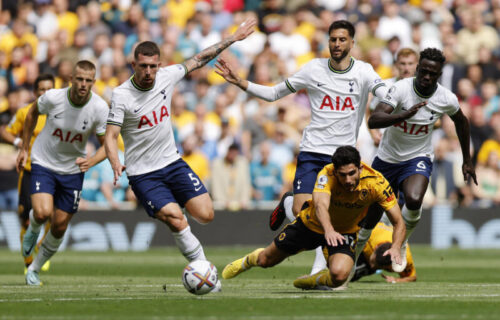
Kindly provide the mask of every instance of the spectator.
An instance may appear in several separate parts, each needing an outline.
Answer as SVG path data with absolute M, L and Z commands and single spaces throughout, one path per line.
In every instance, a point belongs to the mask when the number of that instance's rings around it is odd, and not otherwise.
M 269 141 L 264 141 L 259 146 L 260 156 L 260 160 L 251 162 L 250 172 L 253 191 L 253 199 L 259 201 L 268 201 L 275 200 L 281 191 L 282 183 L 281 169 L 277 164 L 270 162 L 271 144 Z
M 248 160 L 239 154 L 239 145 L 233 144 L 229 147 L 225 157 L 215 159 L 212 164 L 212 176 L 217 178 L 212 179 L 211 184 L 211 190 L 213 199 L 215 204 L 231 210 L 237 210 L 247 208 L 250 202 L 251 196 L 251 187 Z
M 478 185 L 472 185 L 473 194 L 478 200 L 477 205 L 480 207 L 488 207 L 500 205 L 500 158 L 498 153 L 494 151 L 490 151 L 487 157 L 486 163 L 477 165 L 476 172 L 478 181 Z
M 182 158 L 193 170 L 200 178 L 205 185 L 207 185 L 210 177 L 210 166 L 208 158 L 204 154 L 198 150 L 198 139 L 195 135 L 191 135 L 182 140 Z

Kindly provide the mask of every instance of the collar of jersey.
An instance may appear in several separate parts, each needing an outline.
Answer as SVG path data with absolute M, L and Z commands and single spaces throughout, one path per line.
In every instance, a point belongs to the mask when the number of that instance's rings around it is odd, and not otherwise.
M 153 83 L 153 85 L 149 88 L 142 88 L 138 85 L 136 83 L 134 80 L 135 74 L 130 78 L 130 80 L 132 84 L 137 90 L 144 91 L 149 91 L 154 88 L 155 83 Z
M 70 104 L 72 106 L 76 108 L 81 108 L 83 107 L 91 100 L 92 96 L 92 91 L 90 91 L 90 94 L 88 100 L 84 103 L 80 105 L 76 104 L 72 101 L 70 97 L 70 93 L 71 87 L 69 87 L 67 93 L 67 97 Z
M 418 96 L 422 98 L 426 98 L 426 99 L 431 97 L 437 90 L 437 85 L 436 88 L 431 94 L 426 96 L 426 95 L 421 94 L 417 89 L 416 84 L 416 78 L 413 78 L 413 87 L 414 91 Z
M 349 66 L 346 69 L 342 70 L 338 70 L 332 67 L 331 62 L 331 58 L 328 59 L 328 66 L 331 71 L 335 73 L 341 74 L 346 73 L 351 70 L 353 66 L 355 61 L 353 57 L 351 57 Z

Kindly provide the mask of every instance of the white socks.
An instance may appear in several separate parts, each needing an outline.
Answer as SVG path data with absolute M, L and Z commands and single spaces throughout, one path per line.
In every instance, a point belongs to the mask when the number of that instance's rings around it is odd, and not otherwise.
M 185 256 L 188 261 L 199 260 L 206 260 L 206 258 L 201 244 L 194 234 L 191 231 L 190 226 L 188 226 L 179 232 L 172 232 L 176 243 L 181 253 Z
M 358 237 L 355 250 L 355 263 L 362 252 L 368 240 L 369 239 L 373 229 L 369 229 L 361 228 L 358 232 Z
M 403 244 L 404 245 L 406 244 L 408 239 L 420 220 L 422 209 L 420 208 L 416 210 L 411 210 L 406 207 L 406 205 L 404 205 L 402 209 L 402 214 L 406 227 L 406 235 Z
M 30 222 L 28 228 L 31 228 L 31 232 L 38 234 L 43 224 L 44 223 L 39 223 L 35 220 L 34 215 L 33 209 L 31 209 L 29 215 Z
M 315 249 L 316 256 L 310 273 L 312 275 L 326 268 L 327 268 L 327 263 L 324 256 L 323 251 L 321 246 L 320 246 Z
M 295 219 L 292 208 L 293 208 L 293 196 L 288 196 L 284 201 L 285 214 L 289 221 L 293 222 Z
M 32 263 L 29 267 L 29 270 L 32 271 L 40 272 L 41 267 L 45 264 L 45 262 L 49 260 L 57 251 L 64 238 L 64 236 L 60 238 L 55 238 L 50 230 L 46 236 L 42 243 L 39 251 Z

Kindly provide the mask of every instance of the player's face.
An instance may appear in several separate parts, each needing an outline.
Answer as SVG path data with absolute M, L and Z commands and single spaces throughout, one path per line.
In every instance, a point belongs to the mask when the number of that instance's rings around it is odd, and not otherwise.
M 339 62 L 348 55 L 354 43 L 353 39 L 349 36 L 348 30 L 344 29 L 335 29 L 331 31 L 329 39 L 329 48 L 331 56 L 334 61 Z
M 441 63 L 430 60 L 424 59 L 417 65 L 416 74 L 416 79 L 418 87 L 424 90 L 429 90 L 433 89 L 436 85 L 438 80 L 442 73 L 442 67 Z
M 134 70 L 134 80 L 140 87 L 145 88 L 150 88 L 153 86 L 156 76 L 158 70 L 160 65 L 159 56 L 157 55 L 151 56 L 147 56 L 139 54 L 137 59 L 131 63 Z
M 415 55 L 411 54 L 412 55 L 399 57 L 395 64 L 399 74 L 399 78 L 401 79 L 411 77 L 415 74 L 417 63 L 418 63 L 417 58 Z
M 54 88 L 54 83 L 50 80 L 43 80 L 39 82 L 38 85 L 37 89 L 35 90 L 35 94 L 37 98 L 44 94 L 47 91 Z
M 354 164 L 348 164 L 335 169 L 334 173 L 338 181 L 345 190 L 351 192 L 358 186 L 360 179 L 360 175 L 361 169 Z
M 95 81 L 95 70 L 86 70 L 82 69 L 77 66 L 73 74 L 72 79 L 72 90 L 76 95 L 80 99 L 84 98 L 88 96 Z

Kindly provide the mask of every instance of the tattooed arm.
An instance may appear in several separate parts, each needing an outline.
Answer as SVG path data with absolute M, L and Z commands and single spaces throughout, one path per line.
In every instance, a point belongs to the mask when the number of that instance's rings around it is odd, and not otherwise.
M 183 63 L 187 70 L 187 73 L 202 67 L 208 63 L 209 61 L 213 59 L 229 46 L 235 42 L 242 40 L 248 37 L 254 30 L 254 26 L 256 25 L 256 21 L 253 19 L 248 19 L 241 24 L 234 34 L 224 39 L 220 42 L 209 47 L 197 54 L 193 57 L 187 60 Z

